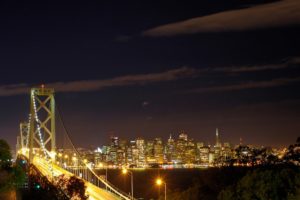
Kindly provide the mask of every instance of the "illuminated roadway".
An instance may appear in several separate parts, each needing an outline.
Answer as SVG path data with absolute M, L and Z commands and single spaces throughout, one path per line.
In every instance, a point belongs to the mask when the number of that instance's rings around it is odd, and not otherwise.
M 62 174 L 66 174 L 70 176 L 74 175 L 50 161 L 49 164 L 47 160 L 54 159 L 56 154 L 55 149 L 55 113 L 54 92 L 54 88 L 45 88 L 43 84 L 40 88 L 32 88 L 30 94 L 31 99 L 30 104 L 30 115 L 29 113 L 28 123 L 20 123 L 20 135 L 17 139 L 18 154 L 25 156 L 28 161 L 29 155 L 33 157 L 32 164 L 46 177 L 50 180 L 55 176 L 58 176 Z M 101 184 L 105 186 L 106 190 L 95 185 L 94 185 L 88 181 L 83 180 L 86 186 L 86 192 L 90 200 L 129 200 L 133 199 L 100 177 L 85 163 L 85 166 Z M 37 156 L 33 156 L 34 153 L 35 155 L 34 146 L 37 146 L 38 152 L 43 152 L 46 156 L 46 160 Z M 41 112 L 42 109 L 42 121 L 38 116 L 38 112 Z M 76 149 L 68 135 L 68 140 L 73 145 L 74 151 Z M 49 144 L 48 148 L 45 147 Z
M 37 167 L 40 172 L 50 180 L 51 180 L 52 175 L 54 176 L 58 176 L 62 174 L 72 176 L 73 174 L 69 172 L 54 164 L 52 165 L 53 167 L 53 172 L 51 172 L 51 171 L 48 164 L 44 161 L 46 160 L 36 157 L 35 157 L 33 161 L 33 164 Z M 111 193 L 92 184 L 84 180 L 86 187 L 87 185 L 86 191 L 89 196 L 89 200 L 120 200 L 120 198 Z

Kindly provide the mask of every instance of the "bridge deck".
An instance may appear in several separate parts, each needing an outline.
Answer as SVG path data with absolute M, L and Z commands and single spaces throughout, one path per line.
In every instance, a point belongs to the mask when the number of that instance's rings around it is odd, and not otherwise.
M 120 200 L 120 198 L 111 193 L 92 184 L 86 181 L 84 181 L 87 187 L 86 191 L 89 196 L 89 200 Z M 43 175 L 49 178 L 51 178 L 52 174 L 51 170 L 49 168 L 48 164 L 42 159 L 35 157 L 33 161 L 33 163 L 40 171 Z M 73 175 L 73 174 L 69 172 L 54 164 L 53 165 L 53 174 L 54 176 L 58 176 L 62 174 L 71 175 L 69 176 Z

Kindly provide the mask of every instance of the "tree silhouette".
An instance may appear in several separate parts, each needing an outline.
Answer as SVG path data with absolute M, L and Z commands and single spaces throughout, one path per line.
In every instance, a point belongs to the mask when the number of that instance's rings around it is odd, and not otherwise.
M 88 198 L 85 194 L 86 187 L 84 182 L 83 180 L 76 177 L 77 176 L 72 176 L 68 181 L 67 186 L 67 190 L 70 195 L 70 196 L 74 197 L 78 197 L 79 199 L 84 200 L 88 199 Z
M 250 172 L 246 175 L 234 185 L 228 187 L 219 194 L 218 199 L 221 200 L 229 200 L 233 199 L 238 200 L 266 200 L 270 199 L 275 200 L 287 200 L 295 198 L 299 189 L 300 185 L 300 171 L 297 167 L 293 166 L 287 166 L 281 165 L 276 167 L 269 167 L 269 169 L 258 169 Z
M 294 164 L 296 165 L 300 165 L 300 137 L 298 137 L 295 144 L 291 145 L 288 147 L 288 151 L 287 152 L 283 158 L 283 159 L 285 162 L 289 162 Z
M 11 165 L 11 161 L 12 155 L 11 157 L 10 147 L 6 141 L 2 139 L 0 139 L 0 169 L 8 169 Z
M 70 177 L 66 175 L 63 174 L 57 177 L 56 178 L 55 185 L 61 189 L 69 196 L 71 200 L 79 199 L 80 200 L 85 200 L 89 197 L 85 195 L 86 186 L 83 180 L 76 177 L 77 176 L 72 176 Z

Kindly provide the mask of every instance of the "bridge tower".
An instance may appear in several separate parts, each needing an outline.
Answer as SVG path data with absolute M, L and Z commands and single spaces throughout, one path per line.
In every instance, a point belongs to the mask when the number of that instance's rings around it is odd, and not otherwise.
M 49 153 L 53 153 L 56 149 L 55 134 L 55 109 L 54 88 L 45 88 L 43 84 L 40 88 L 32 88 L 30 98 L 31 98 L 30 103 L 30 116 L 31 114 L 29 125 L 30 126 L 29 131 L 29 159 L 32 163 L 33 155 L 33 149 L 38 148 L 43 150 L 46 149 Z
M 29 144 L 27 144 L 29 132 L 29 123 L 23 122 L 21 122 L 20 125 L 20 148 L 25 148 L 29 147 L 27 145 Z

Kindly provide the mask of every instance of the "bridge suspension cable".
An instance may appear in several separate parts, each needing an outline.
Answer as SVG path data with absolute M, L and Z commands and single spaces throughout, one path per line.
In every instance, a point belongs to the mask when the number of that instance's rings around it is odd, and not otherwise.
M 58 116 L 59 119 L 62 125 L 64 131 L 68 139 L 76 153 L 79 157 L 79 159 L 86 168 L 93 174 L 95 178 L 101 182 L 105 187 L 106 188 L 111 192 L 123 199 L 128 200 L 132 199 L 133 198 L 129 195 L 120 190 L 111 183 L 106 180 L 98 175 L 87 163 L 85 163 L 83 158 L 82 158 L 80 153 L 72 141 L 68 130 L 67 129 L 62 116 L 61 111 L 59 108 L 58 104 L 56 102 L 56 108 Z
M 26 127 L 27 132 L 26 137 L 22 143 L 22 151 L 18 151 L 22 155 L 28 158 L 29 162 L 39 167 L 42 173 L 47 176 L 51 173 L 52 180 L 55 180 L 53 175 L 58 176 L 61 174 L 75 175 L 85 180 L 87 185 L 87 192 L 93 196 L 93 199 L 116 199 L 131 200 L 134 198 L 120 190 L 112 184 L 96 173 L 89 163 L 88 164 L 74 144 L 66 127 L 65 123 L 58 105 L 55 105 L 54 98 L 54 89 L 47 88 L 41 87 L 43 88 L 35 88 L 31 89 L 31 109 L 28 118 L 29 123 L 23 123 Z M 71 145 L 71 152 L 75 152 L 78 155 L 77 166 L 73 165 L 68 166 L 65 161 L 64 166 L 55 165 L 60 162 L 55 162 L 56 150 L 55 121 L 55 112 L 57 112 L 59 120 L 62 126 L 64 134 L 63 134 Z M 85 170 L 85 176 L 83 177 L 79 170 Z M 44 154 L 43 158 L 39 156 L 39 148 L 42 154 Z M 38 154 L 34 152 L 38 149 Z M 23 136 L 23 132 L 21 131 L 21 136 Z M 80 161 L 80 167 L 78 164 Z
M 30 127 L 31 122 L 30 124 L 31 120 L 31 114 L 29 114 L 28 119 L 28 124 L 27 122 L 28 126 L 28 130 L 26 138 L 26 143 L 25 148 L 28 149 L 29 141 Z

